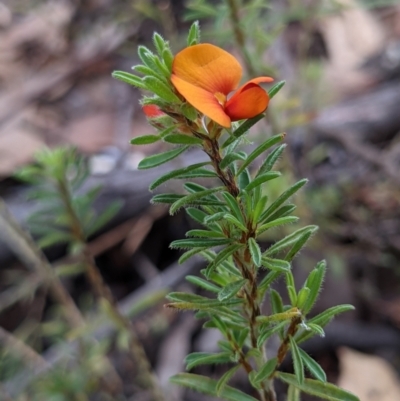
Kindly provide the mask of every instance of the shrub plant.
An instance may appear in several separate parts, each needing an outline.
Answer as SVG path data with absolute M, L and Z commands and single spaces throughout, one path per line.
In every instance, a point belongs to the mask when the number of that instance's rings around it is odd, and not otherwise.
M 224 399 L 246 401 L 255 400 L 253 396 L 232 387 L 227 384 L 239 369 L 244 369 L 255 394 L 263 401 L 275 401 L 274 380 L 280 380 L 288 385 L 288 401 L 299 400 L 301 391 L 327 400 L 356 401 L 357 397 L 327 382 L 325 373 L 319 364 L 300 347 L 301 343 L 315 335 L 323 336 L 325 327 L 337 314 L 353 309 L 351 305 L 334 306 L 315 316 L 309 317 L 321 289 L 326 269 L 325 261 L 320 261 L 310 273 L 302 286 L 296 287 L 292 270 L 292 261 L 318 228 L 313 225 L 300 228 L 264 249 L 260 246 L 259 237 L 268 230 L 299 221 L 293 213 L 297 206 L 290 202 L 291 197 L 305 185 L 307 180 L 303 179 L 288 187 L 275 199 L 268 199 L 265 189 L 270 181 L 279 179 L 281 173 L 274 169 L 285 148 L 283 133 L 266 138 L 251 151 L 247 151 L 249 129 L 264 118 L 269 103 L 285 83 L 280 81 L 266 90 L 261 85 L 273 82 L 271 77 L 256 77 L 239 87 L 242 71 L 239 61 L 224 50 L 209 43 L 200 44 L 199 23 L 191 25 L 187 40 L 187 47 L 174 56 L 168 43 L 156 32 L 153 37 L 155 53 L 144 46 L 139 46 L 138 51 L 142 64 L 133 67 L 135 74 L 119 71 L 113 73 L 114 77 L 143 90 L 142 106 L 150 124 L 156 129 L 156 133 L 134 138 L 131 143 L 135 145 L 147 145 L 161 140 L 171 145 L 171 149 L 145 158 L 139 163 L 139 169 L 155 168 L 194 148 L 201 149 L 205 155 L 204 162 L 192 164 L 161 175 L 150 186 L 151 192 L 172 179 L 184 181 L 182 194 L 170 193 L 155 194 L 152 203 L 168 204 L 172 215 L 182 209 L 202 227 L 188 231 L 185 239 L 173 241 L 170 247 L 185 250 L 180 259 L 181 264 L 198 254 L 208 263 L 199 276 L 188 276 L 187 280 L 207 292 L 209 296 L 180 292 L 169 293 L 167 307 L 179 310 L 194 310 L 197 318 L 205 321 L 204 328 L 220 330 L 223 338 L 218 344 L 219 353 L 194 352 L 186 357 L 187 371 L 201 364 L 229 363 L 231 368 L 218 380 L 192 373 L 182 373 L 171 377 L 172 382 Z M 279 337 L 279 346 L 274 354 L 266 354 L 266 344 L 274 336 Z M 287 295 L 283 297 L 272 287 L 278 278 L 285 279 Z M 290 352 L 293 363 L 294 374 L 282 371 L 281 364 Z M 264 314 L 263 302 L 269 302 L 271 313 Z M 209 185 L 204 186 L 196 182 L 197 178 L 208 179 Z

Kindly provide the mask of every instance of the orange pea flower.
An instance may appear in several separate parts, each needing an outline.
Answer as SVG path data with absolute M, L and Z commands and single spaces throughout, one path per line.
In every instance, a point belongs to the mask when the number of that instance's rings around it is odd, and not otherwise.
M 243 85 L 228 99 L 228 94 L 238 87 L 242 74 L 242 69 L 238 61 L 230 54 L 222 49 L 211 44 L 198 44 L 184 49 L 175 56 L 172 67 L 171 81 L 178 92 L 195 108 L 215 122 L 224 127 L 230 127 L 232 121 L 251 118 L 265 111 L 269 102 L 269 95 L 258 84 L 264 82 L 273 82 L 271 77 L 259 77 L 251 80 Z

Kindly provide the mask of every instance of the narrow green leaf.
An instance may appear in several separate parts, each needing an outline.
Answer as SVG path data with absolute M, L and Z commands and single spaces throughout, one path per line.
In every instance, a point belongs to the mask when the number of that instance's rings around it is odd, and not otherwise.
M 165 64 L 171 73 L 172 70 L 172 67 L 174 56 L 169 47 L 169 46 L 165 48 L 162 55 L 162 59 L 163 59 Z
M 290 234 L 281 240 L 275 243 L 269 248 L 264 252 L 263 256 L 267 256 L 275 254 L 292 245 L 297 243 L 305 235 L 314 233 L 319 227 L 311 225 L 302 228 Z
M 300 390 L 294 386 L 293 385 L 289 385 L 288 388 L 288 392 L 287 401 L 301 401 L 300 396 Z
M 188 192 L 193 193 L 201 192 L 208 189 L 204 186 L 197 183 L 192 182 L 188 182 L 183 185 L 183 186 Z
M 308 326 L 311 327 L 311 325 L 317 325 L 321 327 L 325 327 L 336 315 L 352 310 L 354 310 L 354 306 L 347 304 L 335 306 L 328 309 L 309 320 L 307 323 Z M 307 331 L 303 331 L 296 334 L 296 340 L 298 344 L 314 336 L 314 331 L 309 330 Z
M 215 313 L 219 313 L 222 317 L 224 315 L 224 311 L 220 309 L 225 306 L 230 308 L 241 305 L 243 301 L 239 299 L 230 300 L 221 302 L 216 300 L 216 301 L 209 300 L 208 302 L 172 302 L 165 305 L 165 307 L 173 309 L 184 310 L 188 310 L 207 311 Z
M 170 210 L 171 211 L 169 211 L 171 215 L 175 214 L 179 209 L 187 205 L 191 205 L 194 201 L 198 201 L 201 199 L 209 196 L 224 189 L 223 185 L 222 187 L 217 187 L 209 189 L 204 190 L 199 192 L 192 193 L 183 197 L 171 205 Z
M 152 39 L 153 41 L 153 43 L 160 57 L 162 57 L 162 55 L 166 45 L 166 43 L 164 39 L 161 35 L 156 32 L 155 32 Z
M 305 286 L 309 288 L 310 292 L 308 298 L 304 303 L 302 309 L 303 313 L 306 314 L 311 310 L 315 303 L 318 297 L 319 292 L 320 292 L 325 275 L 326 271 L 326 261 L 324 260 L 319 262 L 315 268 L 309 275 L 306 281 Z
M 166 135 L 163 139 L 164 141 L 173 144 L 194 145 L 200 145 L 204 142 L 201 139 L 196 137 L 182 134 L 168 134 L 170 135 Z
M 208 248 L 205 247 L 201 247 L 197 248 L 193 248 L 183 253 L 178 260 L 178 264 L 182 264 L 188 260 L 192 257 L 198 254 L 204 250 Z
M 203 376 L 187 373 L 180 373 L 170 378 L 170 382 L 189 388 L 208 395 L 221 397 L 223 399 L 230 401 L 258 401 L 253 397 L 246 394 L 241 391 L 229 386 L 225 385 L 218 395 L 217 388 L 218 381 Z
M 200 365 L 211 364 L 218 364 L 231 362 L 231 353 L 227 352 L 217 353 L 195 352 L 186 356 L 185 360 L 186 366 L 186 370 L 190 370 L 195 367 Z
M 153 76 L 146 76 L 143 78 L 143 82 L 147 89 L 166 101 L 173 103 L 181 103 L 180 99 L 175 94 L 167 84 L 160 79 Z
M 240 190 L 243 191 L 246 186 L 249 185 L 250 181 L 251 181 L 251 177 L 248 169 L 246 169 L 241 173 L 239 174 L 238 181 L 238 185 Z
M 263 278 L 258 287 L 258 293 L 259 299 L 263 299 L 265 293 L 269 288 L 272 283 L 273 282 L 283 273 L 279 271 L 271 271 Z
M 224 199 L 229 207 L 234 217 L 238 220 L 243 224 L 244 222 L 242 212 L 238 203 L 238 200 L 234 198 L 231 194 L 227 192 L 223 192 L 222 195 Z
M 243 122 L 232 134 L 222 145 L 221 148 L 224 149 L 247 132 L 254 125 L 263 118 L 265 117 L 265 114 L 260 114 L 256 116 Z
M 237 153 L 233 152 L 225 155 L 225 156 L 222 160 L 219 165 L 221 169 L 225 169 L 227 167 L 235 161 L 240 160 L 245 160 L 247 156 L 244 152 L 239 152 Z
M 156 56 L 154 56 L 154 61 L 160 72 L 158 75 L 159 78 L 165 78 L 167 83 L 168 85 L 171 74 L 171 69 L 165 64 L 163 60 L 162 60 Z
M 133 145 L 145 145 L 154 143 L 160 140 L 161 139 L 160 136 L 156 135 L 143 135 L 145 136 L 141 136 L 133 138 L 130 142 Z
M 328 308 L 328 309 L 309 320 L 308 322 L 311 323 L 317 324 L 323 327 L 334 317 L 339 314 L 356 309 L 354 307 L 354 306 L 347 304 L 342 304 L 344 305 L 339 305 Z
M 254 210 L 252 210 L 252 221 L 256 223 L 258 222 L 259 218 L 265 207 L 268 201 L 268 197 L 266 196 L 262 196 L 257 202 L 255 205 Z
M 229 281 L 228 281 L 222 276 L 217 274 L 213 274 L 213 269 L 221 265 L 221 270 L 225 270 L 233 276 L 242 277 L 241 273 L 239 271 L 233 264 L 229 259 L 231 255 L 229 253 L 226 257 L 226 253 L 216 255 L 216 253 L 210 250 L 204 250 L 201 254 L 211 265 L 208 266 L 207 269 L 204 269 L 200 272 L 208 278 L 220 285 L 223 286 L 227 285 Z M 233 244 L 238 246 L 232 249 L 239 249 L 243 245 Z M 229 252 L 224 249 L 220 252 Z M 208 269 L 212 272 L 210 274 Z M 232 252 L 232 250 L 229 251 Z
M 287 145 L 286 144 L 282 144 L 272 151 L 267 157 L 260 167 L 258 172 L 256 176 L 258 176 L 267 172 L 271 170 L 281 156 Z
M 293 361 L 294 370 L 297 381 L 300 385 L 304 383 L 304 367 L 299 348 L 297 345 L 296 341 L 294 340 L 292 336 L 289 336 L 291 352 Z
M 248 240 L 248 245 L 252 259 L 254 263 L 257 267 L 260 267 L 261 265 L 261 258 L 262 256 L 260 248 L 256 240 L 252 237 L 251 236 Z
M 165 163 L 175 158 L 188 149 L 188 146 L 183 146 L 165 152 L 150 156 L 147 157 L 141 160 L 138 166 L 138 169 L 147 169 L 155 167 Z
M 182 103 L 181 107 L 180 105 L 180 110 L 183 115 L 189 120 L 191 121 L 195 121 L 197 119 L 198 115 L 198 111 L 192 106 L 188 103 Z
M 302 391 L 309 394 L 319 397 L 326 400 L 333 401 L 360 401 L 358 397 L 330 383 L 323 383 L 323 382 L 311 379 L 305 379 L 303 383 L 299 383 L 295 375 L 289 373 L 277 372 L 276 377 L 288 384 L 296 387 Z
M 168 81 L 166 78 L 166 69 L 165 65 L 164 67 L 159 66 L 160 68 L 156 69 L 149 68 L 148 66 L 142 65 L 136 65 L 131 68 L 136 72 L 138 72 L 146 76 L 153 76 L 160 80 L 165 84 L 168 85 Z M 158 65 L 159 65 L 160 61 L 158 59 L 158 64 L 155 57 L 154 62 Z M 164 71 L 164 75 L 161 74 L 161 69 Z
M 204 219 L 204 224 L 207 224 L 219 221 L 225 218 L 226 212 L 219 212 L 212 215 L 207 215 Z
M 224 220 L 228 221 L 234 225 L 240 230 L 244 232 L 246 232 L 248 231 L 246 227 L 236 218 L 232 215 L 228 213 L 225 213 L 223 217 Z
M 186 280 L 191 283 L 198 286 L 199 287 L 204 289 L 215 293 L 219 293 L 221 289 L 221 288 L 214 284 L 201 278 L 196 276 L 188 275 L 187 277 L 186 275 Z
M 164 109 L 168 109 L 169 103 L 166 101 L 155 95 L 151 96 L 147 95 L 143 95 L 142 99 L 141 99 L 140 103 L 142 106 L 149 105 L 153 105 L 158 107 L 162 110 Z M 169 116 L 167 115 L 161 115 L 157 117 L 159 121 L 164 122 L 169 124 L 171 121 Z M 177 128 L 174 126 L 170 126 L 169 129 L 171 131 L 175 130 Z M 162 132 L 159 132 L 159 134 L 162 139 Z
M 283 225 L 295 223 L 299 220 L 299 218 L 295 216 L 287 216 L 279 218 L 278 218 L 260 226 L 259 227 L 256 232 L 257 234 L 258 235 L 262 233 L 271 228 Z
M 285 327 L 288 323 L 285 321 L 283 321 L 271 327 L 268 325 L 262 330 L 261 330 L 259 335 L 257 339 L 257 348 L 261 348 L 267 339 L 269 338 L 274 334 L 284 329 Z
M 238 370 L 241 368 L 241 367 L 240 363 L 227 371 L 218 381 L 216 385 L 216 390 L 218 398 L 220 396 L 221 396 L 222 391 L 224 390 L 227 384 Z
M 186 304 L 190 304 L 193 306 L 187 306 L 186 309 L 211 308 L 219 308 L 225 306 L 229 306 L 231 307 L 239 305 L 243 303 L 243 299 L 230 299 L 222 301 L 201 296 L 193 294 L 186 293 L 180 292 L 172 292 L 165 297 L 175 303 Z M 174 304 L 168 304 L 170 305 L 174 306 Z
M 138 47 L 138 53 L 139 57 L 145 66 L 149 67 L 150 69 L 157 70 L 157 67 L 154 61 L 155 56 L 154 55 L 146 46 L 141 45 L 139 46 Z
M 292 204 L 288 204 L 279 208 L 267 218 L 263 220 L 264 223 L 268 223 L 273 221 L 279 218 L 288 216 L 289 215 L 296 209 L 296 205 Z M 260 222 L 261 222 L 262 218 L 259 218 Z
M 306 184 L 308 182 L 307 178 L 299 181 L 292 186 L 287 190 L 282 193 L 268 208 L 262 215 L 261 217 L 261 221 L 264 221 L 276 210 L 287 200 Z
M 174 126 L 170 126 L 160 131 L 159 130 L 159 135 L 162 139 L 163 138 L 168 135 L 175 131 L 176 129 L 176 127 Z
M 192 229 L 194 230 L 189 230 L 186 234 L 187 237 L 192 237 L 211 238 L 226 238 L 224 234 L 221 232 L 212 231 L 208 230 L 196 229 Z
M 291 285 L 287 285 L 287 289 L 290 301 L 292 305 L 297 305 L 297 295 L 295 287 Z
M 291 267 L 290 263 L 287 261 L 279 259 L 275 259 L 264 256 L 262 258 L 262 265 L 267 268 L 273 271 L 284 273 L 290 271 Z
M 286 255 L 284 260 L 291 261 L 292 261 L 297 254 L 306 244 L 312 235 L 318 230 L 318 229 L 317 225 L 313 230 L 309 230 L 303 233 L 293 245 L 292 247 Z
M 171 204 L 184 197 L 186 195 L 173 194 L 171 193 L 167 194 L 160 194 L 153 196 L 150 202 L 154 204 L 159 204 L 157 203 L 166 204 Z
M 49 233 L 41 237 L 37 242 L 37 243 L 40 248 L 44 248 L 57 244 L 63 244 L 71 242 L 73 238 L 69 232 L 65 232 L 56 230 L 52 230 Z
M 216 328 L 224 335 L 226 335 L 228 329 L 227 328 L 226 324 L 220 317 L 216 315 L 212 315 L 211 318 L 213 323 L 214 323 Z
M 204 302 L 213 301 L 216 299 L 213 299 L 195 294 L 183 292 L 172 292 L 168 294 L 167 293 L 166 298 L 171 301 L 194 302 Z
M 270 138 L 263 143 L 254 150 L 247 158 L 241 166 L 237 172 L 237 175 L 241 175 L 239 174 L 246 169 L 254 160 L 266 150 L 282 140 L 284 138 L 285 134 L 279 134 Z
M 170 244 L 170 248 L 175 249 L 187 249 L 197 247 L 214 247 L 229 244 L 232 240 L 227 238 L 223 239 L 215 238 L 216 239 L 193 238 L 188 239 L 175 240 Z
M 167 181 L 178 177 L 193 170 L 195 170 L 206 165 L 211 164 L 208 162 L 202 162 L 204 163 L 199 163 L 188 166 L 180 169 L 174 170 L 163 175 L 151 183 L 149 188 L 151 191 Z
M 304 285 L 298 293 L 297 298 L 297 306 L 299 309 L 303 311 L 304 309 L 304 305 L 307 301 L 308 297 L 309 299 L 310 289 L 307 287 L 305 286 Z
M 304 363 L 304 364 L 311 374 L 313 376 L 318 380 L 322 382 L 326 382 L 327 380 L 326 375 L 324 371 L 320 365 L 311 357 L 303 350 L 299 348 L 300 355 Z
M 280 295 L 276 290 L 272 289 L 270 293 L 271 307 L 274 314 L 278 313 L 282 313 L 284 309 L 283 308 L 283 303 L 282 299 Z
M 187 46 L 192 46 L 200 43 L 200 28 L 199 23 L 198 21 L 194 21 L 190 28 L 187 39 Z
M 281 176 L 281 173 L 277 172 L 268 172 L 266 173 L 261 175 L 251 181 L 244 189 L 247 193 L 251 191 L 255 188 L 265 183 L 266 182 Z
M 218 294 L 218 298 L 220 301 L 224 301 L 229 299 L 237 295 L 237 294 L 246 283 L 248 279 L 242 279 L 236 281 L 229 284 L 225 287 L 220 290 Z
M 243 347 L 249 335 L 250 330 L 247 328 L 243 328 L 245 329 L 240 330 L 240 334 L 237 337 L 237 341 L 236 341 L 239 347 Z
M 264 380 L 269 378 L 274 372 L 277 365 L 277 358 L 275 357 L 267 361 L 260 370 L 254 377 L 253 381 L 256 383 L 262 382 Z
M 120 71 L 115 71 L 112 73 L 112 77 L 139 88 L 142 89 L 147 89 L 146 85 L 141 78 L 135 75 L 126 72 Z
M 280 81 L 274 85 L 268 90 L 268 94 L 271 100 L 281 89 L 285 85 L 286 81 Z
M 205 273 L 206 277 L 209 278 L 211 274 L 219 265 L 227 260 L 232 254 L 240 249 L 243 245 L 234 243 L 229 246 L 228 246 L 218 253 L 212 262 L 208 265 L 206 270 Z
M 218 178 L 218 175 L 213 171 L 203 168 L 200 168 L 193 170 L 186 173 L 183 173 L 178 176 L 177 179 L 183 179 L 202 178 Z
M 186 210 L 187 214 L 194 220 L 201 224 L 204 224 L 204 220 L 208 215 L 203 211 L 199 209 L 191 207 L 187 207 Z
M 308 322 L 307 327 L 316 334 L 323 338 L 324 336 L 325 338 L 325 333 L 321 326 L 318 325 L 313 323 L 309 323 Z

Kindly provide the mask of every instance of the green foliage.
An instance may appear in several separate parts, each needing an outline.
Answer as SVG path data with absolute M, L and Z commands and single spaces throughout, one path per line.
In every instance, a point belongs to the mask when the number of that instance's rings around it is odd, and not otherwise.
M 88 177 L 89 173 L 86 161 L 72 148 L 58 148 L 53 150 L 46 149 L 36 155 L 34 164 L 23 168 L 17 173 L 16 177 L 32 185 L 32 189 L 28 192 L 28 197 L 38 203 L 38 208 L 28 219 L 29 226 L 33 233 L 39 235 L 38 245 L 44 248 L 62 243 L 69 244 L 71 250 L 75 248 L 77 244 L 104 227 L 118 212 L 121 206 L 121 202 L 113 202 L 100 213 L 94 211 L 93 204 L 99 194 L 101 188 L 97 186 L 82 192 L 81 188 Z
M 147 157 L 141 160 L 138 166 L 139 169 L 146 169 L 153 168 L 172 160 L 187 150 L 187 146 L 182 146 L 165 152 L 150 156 Z
M 359 401 L 358 397 L 334 385 L 329 383 L 325 383 L 317 380 L 309 379 L 305 379 L 303 383 L 299 383 L 297 379 L 294 375 L 288 373 L 278 372 L 276 374 L 277 378 L 278 378 L 286 383 L 291 385 L 306 393 L 319 397 L 325 400 L 334 401 Z
M 300 348 L 298 348 L 299 353 L 302 360 L 304 364 L 307 368 L 311 374 L 313 376 L 317 379 L 322 382 L 326 382 L 326 375 L 320 365 L 303 350 Z
M 188 35 L 187 40 L 187 45 L 190 46 L 195 45 L 200 43 L 200 28 L 199 23 L 200 22 L 196 21 L 191 25 Z
M 271 100 L 281 89 L 282 89 L 286 82 L 284 81 L 280 81 L 268 90 L 268 93 Z
M 224 399 L 230 401 L 256 401 L 256 399 L 236 389 L 226 385 L 222 389 L 220 385 L 217 389 L 218 381 L 202 376 L 193 374 L 185 373 L 180 373 L 170 378 L 171 382 L 182 386 L 187 387 L 208 395 L 215 396 L 219 396 Z
M 294 370 L 297 381 L 300 385 L 304 383 L 304 369 L 303 360 L 301 357 L 300 350 L 296 342 L 291 335 L 290 337 L 289 335 L 290 345 L 292 355 Z

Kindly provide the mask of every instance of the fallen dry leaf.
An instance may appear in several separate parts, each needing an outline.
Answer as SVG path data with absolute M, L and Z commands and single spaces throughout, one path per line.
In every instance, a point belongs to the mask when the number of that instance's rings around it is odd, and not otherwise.
M 326 77 L 329 82 L 334 82 L 335 90 L 339 92 L 348 93 L 364 87 L 369 84 L 371 79 L 367 74 L 360 71 L 360 67 L 365 60 L 380 50 L 384 45 L 384 32 L 383 28 L 378 21 L 369 11 L 365 9 L 355 0 L 341 0 L 340 4 L 344 7 L 343 11 L 322 20 L 320 26 L 328 50 L 329 60 L 326 70 Z
M 340 365 L 340 375 L 338 383 L 339 386 L 353 393 L 359 397 L 361 401 L 400 401 L 400 383 L 395 371 L 389 363 L 380 357 L 365 354 L 346 348 L 340 348 L 338 354 Z

